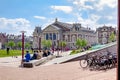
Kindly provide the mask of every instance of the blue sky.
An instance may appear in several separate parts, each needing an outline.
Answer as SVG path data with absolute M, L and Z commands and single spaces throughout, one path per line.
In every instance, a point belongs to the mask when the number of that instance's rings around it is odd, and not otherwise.
M 55 18 L 58 18 L 59 21 L 69 23 L 80 23 L 83 25 L 81 26 L 87 27 L 87 26 L 94 30 L 99 27 L 104 26 L 102 25 L 117 27 L 117 4 L 118 4 L 117 0 L 0 0 L 0 32 L 19 35 L 21 30 L 25 30 L 27 31 L 26 35 L 32 35 L 33 32 L 35 28 L 35 26 L 41 26 L 43 30 L 46 26 L 54 22 Z

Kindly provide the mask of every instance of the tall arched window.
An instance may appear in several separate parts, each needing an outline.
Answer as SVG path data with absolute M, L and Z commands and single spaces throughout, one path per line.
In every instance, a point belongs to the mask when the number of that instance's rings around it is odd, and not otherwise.
M 56 35 L 57 34 L 53 33 L 53 40 L 56 40 Z
M 46 33 L 46 40 L 48 40 L 48 33 Z
M 65 41 L 68 41 L 68 37 L 69 36 L 65 35 Z
M 51 41 L 52 39 L 52 33 L 50 33 L 49 38 Z
M 75 42 L 76 40 L 76 36 L 74 34 L 72 37 L 72 41 Z

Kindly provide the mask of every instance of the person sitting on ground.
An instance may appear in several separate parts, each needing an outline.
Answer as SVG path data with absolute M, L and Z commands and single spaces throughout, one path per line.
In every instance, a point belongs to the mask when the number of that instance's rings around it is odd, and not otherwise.
M 27 62 L 29 62 L 31 58 L 29 51 L 26 51 L 25 57 L 24 61 Z
M 31 59 L 32 60 L 38 59 L 37 58 L 37 54 L 38 54 L 35 50 Z
M 51 55 L 51 53 L 52 52 L 48 51 L 48 55 Z
M 43 57 L 47 57 L 48 56 L 47 51 L 43 51 Z
M 42 51 L 41 50 L 39 51 L 38 49 L 37 54 L 38 52 L 37 57 L 37 59 L 41 59 L 42 57 Z
M 32 53 L 34 49 L 31 47 Z
M 47 53 L 47 57 L 50 53 L 48 55 L 49 50 L 44 51 Z

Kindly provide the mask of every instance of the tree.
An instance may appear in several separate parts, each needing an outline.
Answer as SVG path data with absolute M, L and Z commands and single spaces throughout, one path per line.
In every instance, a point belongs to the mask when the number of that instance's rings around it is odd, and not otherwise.
M 79 37 L 76 41 L 76 45 L 78 49 L 81 48 L 85 47 L 87 45 L 87 41 L 84 39 L 80 39 Z
M 9 41 L 8 44 L 8 46 L 12 48 L 12 50 L 15 45 L 14 41 Z
M 47 40 L 47 46 L 49 49 L 52 45 L 52 41 L 51 40 Z
M 79 38 L 75 41 L 77 42 L 75 43 L 78 49 L 81 48 L 82 44 L 81 42 L 83 41 Z
M 25 44 L 25 48 L 28 49 L 29 49 L 31 45 L 29 44 L 31 43 L 27 42 Z
M 20 50 L 22 47 L 22 42 L 18 42 L 17 45 Z
M 112 32 L 109 37 L 109 42 L 111 42 L 115 41 L 115 34 Z
M 48 50 L 52 45 L 52 41 L 50 40 L 44 40 L 43 39 L 42 44 L 45 49 L 47 48 Z
M 60 44 L 61 50 L 62 52 L 62 49 L 66 46 L 66 42 L 64 41 L 60 41 L 59 46 Z
M 81 42 L 81 46 L 82 48 L 86 46 L 87 46 L 87 41 L 84 39 L 82 39 Z
M 8 43 L 6 41 L 5 45 L 6 49 L 8 47 Z

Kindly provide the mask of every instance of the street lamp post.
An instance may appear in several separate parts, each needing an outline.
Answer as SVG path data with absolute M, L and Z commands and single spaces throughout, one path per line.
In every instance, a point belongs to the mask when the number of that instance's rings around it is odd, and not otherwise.
M 54 41 L 52 41 L 52 53 L 54 53 Z
M 22 55 L 21 66 L 23 66 L 24 54 L 24 33 L 27 31 L 21 31 L 22 35 Z
M 62 48 L 63 50 L 62 45 L 63 47 L 63 42 L 61 40 L 61 54 L 62 52 Z
M 53 43 L 53 54 L 54 52 L 54 41 Z
M 41 37 L 39 37 L 39 50 L 41 50 Z
M 57 40 L 57 57 L 59 57 L 59 40 Z

